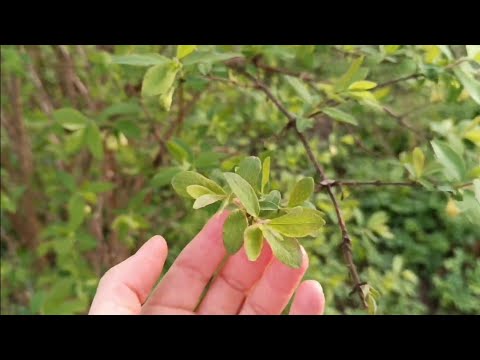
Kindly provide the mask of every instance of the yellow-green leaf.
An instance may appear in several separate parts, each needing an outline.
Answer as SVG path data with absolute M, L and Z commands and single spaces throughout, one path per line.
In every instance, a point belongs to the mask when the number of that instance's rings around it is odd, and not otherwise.
M 265 186 L 268 184 L 270 176 L 270 157 L 266 157 L 263 162 L 262 171 L 261 191 L 263 193 L 265 189 Z
M 361 65 L 362 65 L 364 60 L 364 56 L 363 56 L 356 58 L 352 63 L 346 73 L 339 79 L 335 85 L 336 90 L 344 90 L 352 81 L 360 69 Z
M 206 187 L 199 185 L 189 185 L 191 186 L 187 186 L 186 189 L 187 193 L 193 198 L 196 199 L 200 197 L 201 196 L 209 194 L 211 195 L 215 194 L 213 191 Z
M 72 108 L 64 108 L 56 110 L 53 114 L 53 118 L 64 128 L 72 131 L 82 129 L 86 127 L 88 123 L 88 118 L 81 113 L 77 110 Z
M 300 180 L 295 184 L 289 199 L 288 206 L 293 207 L 301 205 L 305 201 L 309 199 L 313 192 L 314 188 L 314 181 L 312 177 L 307 177 Z
M 259 256 L 261 252 L 263 245 L 263 236 L 261 231 L 258 226 L 253 225 L 246 228 L 244 234 L 244 246 L 247 257 L 250 261 L 255 261 Z
M 422 150 L 418 147 L 416 147 L 413 151 L 412 157 L 413 165 L 415 172 L 416 178 L 420 178 L 422 176 L 424 168 L 425 158 L 425 157 Z
M 295 77 L 289 76 L 285 76 L 286 79 L 290 85 L 295 91 L 306 103 L 310 103 L 312 102 L 312 98 L 306 86 L 302 81 Z
M 287 237 L 282 239 L 281 235 L 277 233 L 273 230 L 265 226 L 261 227 L 263 235 L 269 244 L 275 257 L 281 262 L 286 265 L 293 268 L 300 268 L 302 264 L 302 253 L 300 245 L 296 239 Z
M 137 66 L 151 66 L 164 64 L 170 61 L 167 57 L 157 54 L 130 54 L 132 55 L 112 56 L 112 62 L 118 64 Z
M 236 173 L 226 172 L 224 175 L 226 180 L 232 191 L 238 198 L 245 208 L 248 213 L 253 216 L 257 217 L 260 211 L 259 202 L 254 190 L 250 184 L 240 176 Z
M 357 81 L 351 84 L 348 88 L 348 90 L 353 91 L 360 91 L 369 90 L 375 88 L 377 85 L 377 83 L 370 81 L 362 80 L 364 81 Z
M 211 194 L 207 194 L 201 196 L 197 198 L 193 205 L 193 209 L 197 209 L 205 207 L 225 198 L 225 195 Z
M 458 68 L 454 68 L 453 70 L 456 76 L 473 100 L 478 104 L 480 104 L 480 81 L 476 80 L 473 76 L 469 74 L 462 69 Z
M 173 96 L 175 89 L 175 88 L 173 85 L 166 93 L 160 94 L 159 98 L 159 102 L 161 109 L 168 112 L 170 109 L 172 104 Z
M 194 171 L 184 171 L 175 175 L 172 180 L 172 185 L 175 191 L 180 195 L 186 197 L 191 197 L 186 190 L 188 186 L 193 185 L 200 185 L 210 189 L 213 193 L 221 195 L 225 195 L 225 191 L 215 182 Z
M 98 127 L 95 123 L 91 122 L 87 127 L 85 131 L 85 141 L 92 155 L 97 159 L 102 159 L 104 154 L 103 149 L 103 142 L 100 131 Z
M 242 210 L 234 210 L 228 217 L 225 222 L 223 229 L 223 238 L 225 247 L 229 254 L 235 254 L 242 247 L 244 240 L 244 232 L 248 225 L 248 223 L 244 213 Z
M 286 236 L 293 237 L 303 237 L 311 235 L 318 231 L 325 223 L 319 211 L 312 209 L 299 207 L 288 213 L 279 217 L 267 221 L 268 226 L 280 233 Z
M 351 115 L 345 112 L 333 107 L 329 107 L 322 109 L 323 114 L 324 113 L 335 120 L 353 125 L 357 126 L 358 124 L 357 120 Z
M 431 144 L 438 162 L 443 166 L 445 174 L 449 180 L 463 181 L 466 171 L 464 162 L 461 156 L 456 153 L 448 144 L 437 141 L 431 141 Z
M 177 48 L 177 53 L 176 57 L 179 59 L 181 59 L 187 56 L 196 50 L 197 46 L 195 45 L 178 45 Z
M 75 193 L 69 200 L 67 205 L 68 209 L 69 222 L 69 226 L 73 231 L 77 228 L 83 223 L 85 216 L 85 206 L 86 204 L 84 198 L 79 193 Z
M 373 296 L 369 293 L 367 296 L 367 300 L 368 310 L 369 315 L 375 315 L 377 311 L 377 305 L 375 300 Z
M 148 69 L 144 77 L 142 85 L 142 96 L 155 96 L 166 93 L 172 87 L 175 80 L 176 75 L 181 66 L 181 64 L 175 61 L 171 60 L 162 64 L 156 65 Z
M 249 156 L 241 160 L 238 167 L 237 174 L 247 181 L 254 189 L 258 187 L 257 186 L 262 166 L 259 158 L 254 156 Z

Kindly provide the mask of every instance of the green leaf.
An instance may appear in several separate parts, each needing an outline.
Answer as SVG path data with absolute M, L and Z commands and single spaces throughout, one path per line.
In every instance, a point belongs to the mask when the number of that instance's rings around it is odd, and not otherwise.
M 176 75 L 182 65 L 174 61 L 169 61 L 160 65 L 156 65 L 148 69 L 144 77 L 142 85 L 142 96 L 154 96 L 163 94 L 168 92 L 168 90 L 172 87 L 175 80 Z
M 125 115 L 135 115 L 139 114 L 142 109 L 137 103 L 132 101 L 133 102 L 129 102 L 117 103 L 110 106 L 101 112 L 98 119 L 105 120 L 114 116 Z
M 237 174 L 243 178 L 255 189 L 257 186 L 262 166 L 259 158 L 254 156 L 250 156 L 244 158 L 239 164 L 237 171 Z
M 296 77 L 289 76 L 285 76 L 286 79 L 290 85 L 301 98 L 307 103 L 311 103 L 312 101 L 312 97 L 309 92 L 308 89 L 304 83 Z
M 314 181 L 312 177 L 307 177 L 300 180 L 295 184 L 289 199 L 288 206 L 293 207 L 301 205 L 305 201 L 309 199 L 313 192 L 314 188 Z
M 133 54 L 129 55 L 117 56 L 112 56 L 112 62 L 116 64 L 128 65 L 137 66 L 147 66 L 162 65 L 167 63 L 171 61 L 170 59 L 164 56 L 157 54 Z
M 309 129 L 313 128 L 314 123 L 313 119 L 309 118 L 301 117 L 301 116 L 296 118 L 296 127 L 299 132 L 303 132 Z
M 80 129 L 71 134 L 72 135 L 67 136 L 65 146 L 65 152 L 70 155 L 74 154 L 81 150 L 81 149 L 85 144 L 85 133 L 86 133 L 85 129 Z
M 172 180 L 172 185 L 175 191 L 180 195 L 184 197 L 191 197 L 186 190 L 187 187 L 191 185 L 200 185 L 205 187 L 211 190 L 216 194 L 225 195 L 225 191 L 215 182 L 194 171 L 183 171 L 174 176 Z
M 246 228 L 244 234 L 244 246 L 247 257 L 250 261 L 254 261 L 258 259 L 258 258 L 261 253 L 263 245 L 263 237 L 262 232 L 257 225 L 253 225 Z
M 197 46 L 195 45 L 178 45 L 177 48 L 177 53 L 176 57 L 179 59 L 181 59 L 187 56 L 196 50 Z
M 449 60 L 453 60 L 454 58 L 454 57 L 448 45 L 434 45 L 436 46 L 446 55 Z
M 269 211 L 275 211 L 279 209 L 279 205 L 274 203 L 270 201 L 265 200 L 261 200 L 259 203 L 260 207 L 260 210 Z
M 364 60 L 364 56 L 361 56 L 354 60 L 345 74 L 336 82 L 335 87 L 338 90 L 343 90 L 347 88 L 350 84 L 362 65 Z
M 280 233 L 286 236 L 293 237 L 303 237 L 311 235 L 318 231 L 325 223 L 319 211 L 311 209 L 298 207 L 286 214 L 276 218 L 272 219 L 267 222 L 268 226 Z
M 480 203 L 480 179 L 475 179 L 474 181 L 473 179 L 474 190 L 475 196 L 478 202 Z
M 480 54 L 480 45 L 466 45 L 466 49 L 468 57 L 477 61 L 480 61 L 476 59 L 478 59 Z
M 69 217 L 69 221 L 68 226 L 73 230 L 77 229 L 83 222 L 85 217 L 85 200 L 80 194 L 76 193 L 69 200 L 67 205 Z
M 95 181 L 90 183 L 85 186 L 85 190 L 88 191 L 95 193 L 101 193 L 106 192 L 111 190 L 116 186 L 113 183 L 104 181 Z
M 159 102 L 161 109 L 168 112 L 170 109 L 172 104 L 174 91 L 175 91 L 175 87 L 173 85 L 167 92 L 160 95 L 159 98 Z
M 85 134 L 85 141 L 91 154 L 97 159 L 102 159 L 104 154 L 103 149 L 103 143 L 100 131 L 97 125 L 93 122 L 91 122 L 86 129 Z
M 196 168 L 205 169 L 211 168 L 218 167 L 220 161 L 222 157 L 222 155 L 218 153 L 214 152 L 202 152 L 196 157 L 194 161 L 194 165 Z
M 431 143 L 432 147 L 437 159 L 444 169 L 445 174 L 449 180 L 455 180 L 460 181 L 464 179 L 466 171 L 464 162 L 461 156 L 454 151 L 448 144 L 438 141 L 433 140 Z
M 424 167 L 425 159 L 425 157 L 421 148 L 417 147 L 413 150 L 412 156 L 412 160 L 416 178 L 420 178 L 422 176 Z
M 167 148 L 173 158 L 180 162 L 182 162 L 187 159 L 189 155 L 187 151 L 179 144 L 176 141 L 172 140 L 167 143 Z
M 225 222 L 223 229 L 223 234 L 224 244 L 226 249 L 229 254 L 235 254 L 242 247 L 244 240 L 244 232 L 248 225 L 248 223 L 244 213 L 240 210 L 234 210 L 228 217 Z
M 161 168 L 155 175 L 150 182 L 150 186 L 155 188 L 156 187 L 161 187 L 167 185 L 171 181 L 173 177 L 181 171 L 182 170 L 178 167 L 168 167 L 164 168 Z
M 283 240 L 279 240 L 282 238 L 280 234 L 276 233 L 271 229 L 263 225 L 261 229 L 263 234 L 263 235 L 269 244 L 275 257 L 281 262 L 286 265 L 293 268 L 300 268 L 302 264 L 302 257 L 303 259 L 302 251 L 300 245 L 296 239 L 292 238 L 283 238 Z
M 264 159 L 262 169 L 261 191 L 263 193 L 267 184 L 268 184 L 270 176 L 270 166 L 271 160 L 269 156 Z
M 190 56 L 183 62 L 185 66 L 188 66 L 200 63 L 208 63 L 210 64 L 216 62 L 225 61 L 237 57 L 243 57 L 242 53 L 235 53 L 227 52 L 223 53 L 207 52 L 196 52 Z
M 322 109 L 323 110 L 321 111 L 330 117 L 338 121 L 346 123 L 353 125 L 358 126 L 358 123 L 356 119 L 351 115 L 347 113 L 336 108 L 330 107 L 329 107 Z
M 348 90 L 353 91 L 360 91 L 369 90 L 375 88 L 377 85 L 377 83 L 371 81 L 367 81 L 363 80 L 364 81 L 357 81 L 351 84 L 348 88 Z
M 128 138 L 134 138 L 136 139 L 141 137 L 141 130 L 138 125 L 133 122 L 133 121 L 125 119 L 120 119 L 122 120 L 115 121 L 114 125 L 117 130 L 121 132 Z
M 53 118 L 64 128 L 72 131 L 82 129 L 86 127 L 89 121 L 90 120 L 77 110 L 70 108 L 61 108 L 63 109 L 56 110 L 53 114 Z
M 11 213 L 15 213 L 17 208 L 15 201 L 12 200 L 7 194 L 2 191 L 0 194 L 0 208 L 3 210 L 5 210 Z
M 376 301 L 373 296 L 369 293 L 367 296 L 367 300 L 368 310 L 369 315 L 375 315 L 377 311 L 377 306 Z
M 186 190 L 187 192 L 192 198 L 196 199 L 204 195 L 216 195 L 211 190 L 203 186 L 199 185 L 189 185 L 191 186 L 187 186 Z
M 225 198 L 225 195 L 210 194 L 206 194 L 201 196 L 197 198 L 193 205 L 193 209 L 197 209 L 205 207 Z
M 478 104 L 480 104 L 480 82 L 475 79 L 471 75 L 467 73 L 463 70 L 459 68 L 454 68 L 453 70 L 458 79 L 474 101 Z
M 264 199 L 264 200 L 275 204 L 278 206 L 279 206 L 281 199 L 281 193 L 277 190 L 272 190 Z
M 236 173 L 226 172 L 224 175 L 226 180 L 232 191 L 238 198 L 245 208 L 248 213 L 253 216 L 257 217 L 260 211 L 259 202 L 254 190 L 250 184 L 240 176 Z

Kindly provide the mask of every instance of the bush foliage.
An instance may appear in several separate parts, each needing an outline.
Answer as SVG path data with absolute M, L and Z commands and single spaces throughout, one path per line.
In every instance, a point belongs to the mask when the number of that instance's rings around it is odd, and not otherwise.
M 244 242 L 253 261 L 265 238 L 284 262 L 296 267 L 299 242 L 310 255 L 309 277 L 320 281 L 327 297 L 327 314 L 479 314 L 480 308 L 480 47 L 435 45 L 267 46 L 134 46 L 1 46 L 1 314 L 86 314 L 100 278 L 106 270 L 129 256 L 154 234 L 163 234 L 170 246 L 167 267 L 204 224 L 221 207 L 236 205 L 238 209 L 228 225 L 226 247 L 234 253 Z

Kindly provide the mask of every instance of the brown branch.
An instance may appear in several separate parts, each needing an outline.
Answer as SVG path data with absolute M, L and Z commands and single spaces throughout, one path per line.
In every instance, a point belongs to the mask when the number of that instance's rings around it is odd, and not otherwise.
M 355 264 L 353 260 L 352 246 L 352 242 L 349 234 L 339 205 L 331 186 L 328 183 L 328 179 L 322 166 L 318 161 L 315 156 L 310 145 L 307 140 L 304 134 L 299 131 L 298 130 L 295 125 L 296 119 L 273 94 L 267 85 L 243 70 L 242 73 L 252 81 L 253 81 L 256 87 L 264 92 L 267 96 L 287 118 L 288 120 L 287 126 L 293 130 L 302 143 L 311 162 L 314 166 L 316 171 L 323 181 L 326 182 L 326 188 L 335 210 L 336 215 L 342 235 L 342 247 L 343 253 L 346 263 L 354 282 L 354 289 L 359 295 L 361 301 L 366 308 L 368 308 L 368 306 L 365 295 L 361 288 L 364 283 L 361 280 Z
M 389 86 L 394 84 L 412 79 L 421 78 L 419 77 L 424 77 L 425 75 L 420 73 L 417 73 L 396 79 L 390 80 L 383 83 L 377 84 L 378 85 L 374 88 L 377 89 Z
M 265 64 L 262 59 L 261 56 L 257 56 L 253 57 L 252 62 L 257 68 L 260 68 L 270 73 L 278 73 L 290 76 L 297 77 L 302 80 L 307 82 L 311 82 L 315 79 L 314 75 L 304 72 L 296 72 L 288 69 L 277 67 L 275 67 Z
M 383 105 L 383 109 L 385 113 L 397 121 L 398 124 L 415 134 L 418 138 L 423 139 L 425 139 L 425 134 L 419 130 L 415 128 L 406 122 L 405 121 L 403 116 L 397 114 L 387 107 Z
M 399 186 L 416 187 L 421 187 L 422 185 L 415 181 L 406 181 L 402 182 L 402 181 L 395 182 L 376 180 L 365 181 L 347 180 L 327 180 L 319 183 L 317 190 L 321 190 L 325 187 L 340 186 Z
M 17 212 L 11 216 L 12 224 L 15 230 L 18 234 L 22 242 L 31 250 L 37 246 L 38 242 L 38 236 L 40 229 L 40 222 L 36 213 L 36 203 L 35 194 L 31 185 L 34 171 L 33 156 L 30 138 L 24 123 L 22 98 L 21 89 L 21 81 L 19 77 L 13 76 L 7 79 L 9 85 L 7 90 L 11 107 L 10 115 L 2 111 L 1 116 L 1 123 L 7 131 L 8 136 L 10 139 L 9 143 L 12 147 L 14 152 L 18 158 L 20 166 L 18 172 L 18 183 L 24 186 L 25 190 L 20 199 Z
M 53 103 L 45 88 L 41 79 L 32 61 L 28 62 L 28 69 L 33 83 L 37 91 L 40 106 L 45 113 L 50 116 L 52 113 L 54 108 Z M 29 55 L 27 51 L 24 46 L 20 46 L 20 51 L 24 54 Z

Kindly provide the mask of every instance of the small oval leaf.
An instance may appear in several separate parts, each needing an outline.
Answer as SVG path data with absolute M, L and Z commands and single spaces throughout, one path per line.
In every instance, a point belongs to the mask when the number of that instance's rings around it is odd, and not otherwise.
M 296 239 L 292 238 L 284 238 L 280 241 L 281 235 L 275 232 L 267 227 L 263 226 L 262 231 L 263 235 L 269 244 L 275 257 L 281 262 L 286 265 L 293 268 L 300 268 L 302 264 L 302 253 L 300 245 Z
M 257 217 L 259 213 L 260 209 L 259 202 L 254 190 L 249 183 L 236 173 L 226 172 L 228 173 L 224 173 L 225 178 L 232 191 L 238 198 L 245 208 L 248 213 L 253 216 Z
M 223 238 L 225 247 L 229 254 L 235 254 L 242 247 L 244 240 L 244 232 L 248 225 L 245 215 L 242 210 L 234 210 L 228 217 L 225 222 L 223 229 Z
M 286 214 L 268 221 L 268 226 L 283 235 L 291 237 L 303 237 L 311 235 L 320 229 L 325 223 L 325 222 L 321 216 L 321 212 L 312 209 L 297 207 Z
M 193 205 L 193 209 L 197 209 L 205 207 L 225 198 L 225 196 L 224 195 L 212 194 L 207 194 L 201 196 L 197 198 Z
M 302 205 L 302 203 L 310 198 L 313 192 L 314 188 L 314 181 L 312 177 L 307 177 L 298 181 L 295 185 L 290 196 L 288 204 L 289 207 L 293 207 L 297 206 Z
M 254 189 L 257 188 L 259 178 L 262 167 L 261 162 L 259 158 L 254 156 L 250 156 L 245 158 L 240 162 L 238 167 L 237 174 L 244 178 Z
M 186 188 L 191 185 L 200 185 L 205 187 L 211 190 L 216 194 L 225 195 L 225 191 L 215 182 L 194 171 L 183 171 L 174 176 L 172 180 L 172 185 L 175 191 L 180 195 L 184 197 L 191 197 L 187 192 Z
M 244 236 L 244 246 L 247 256 L 250 261 L 256 261 L 259 256 L 262 250 L 263 246 L 263 238 L 262 231 L 256 226 L 250 226 L 245 229 Z
M 360 91 L 369 90 L 375 88 L 377 85 L 377 83 L 370 81 L 363 80 L 361 81 L 357 81 L 351 84 L 348 88 L 348 90 L 355 91 Z
M 191 185 L 186 187 L 187 192 L 192 198 L 196 199 L 204 195 L 214 195 L 215 193 L 206 187 L 199 185 Z

